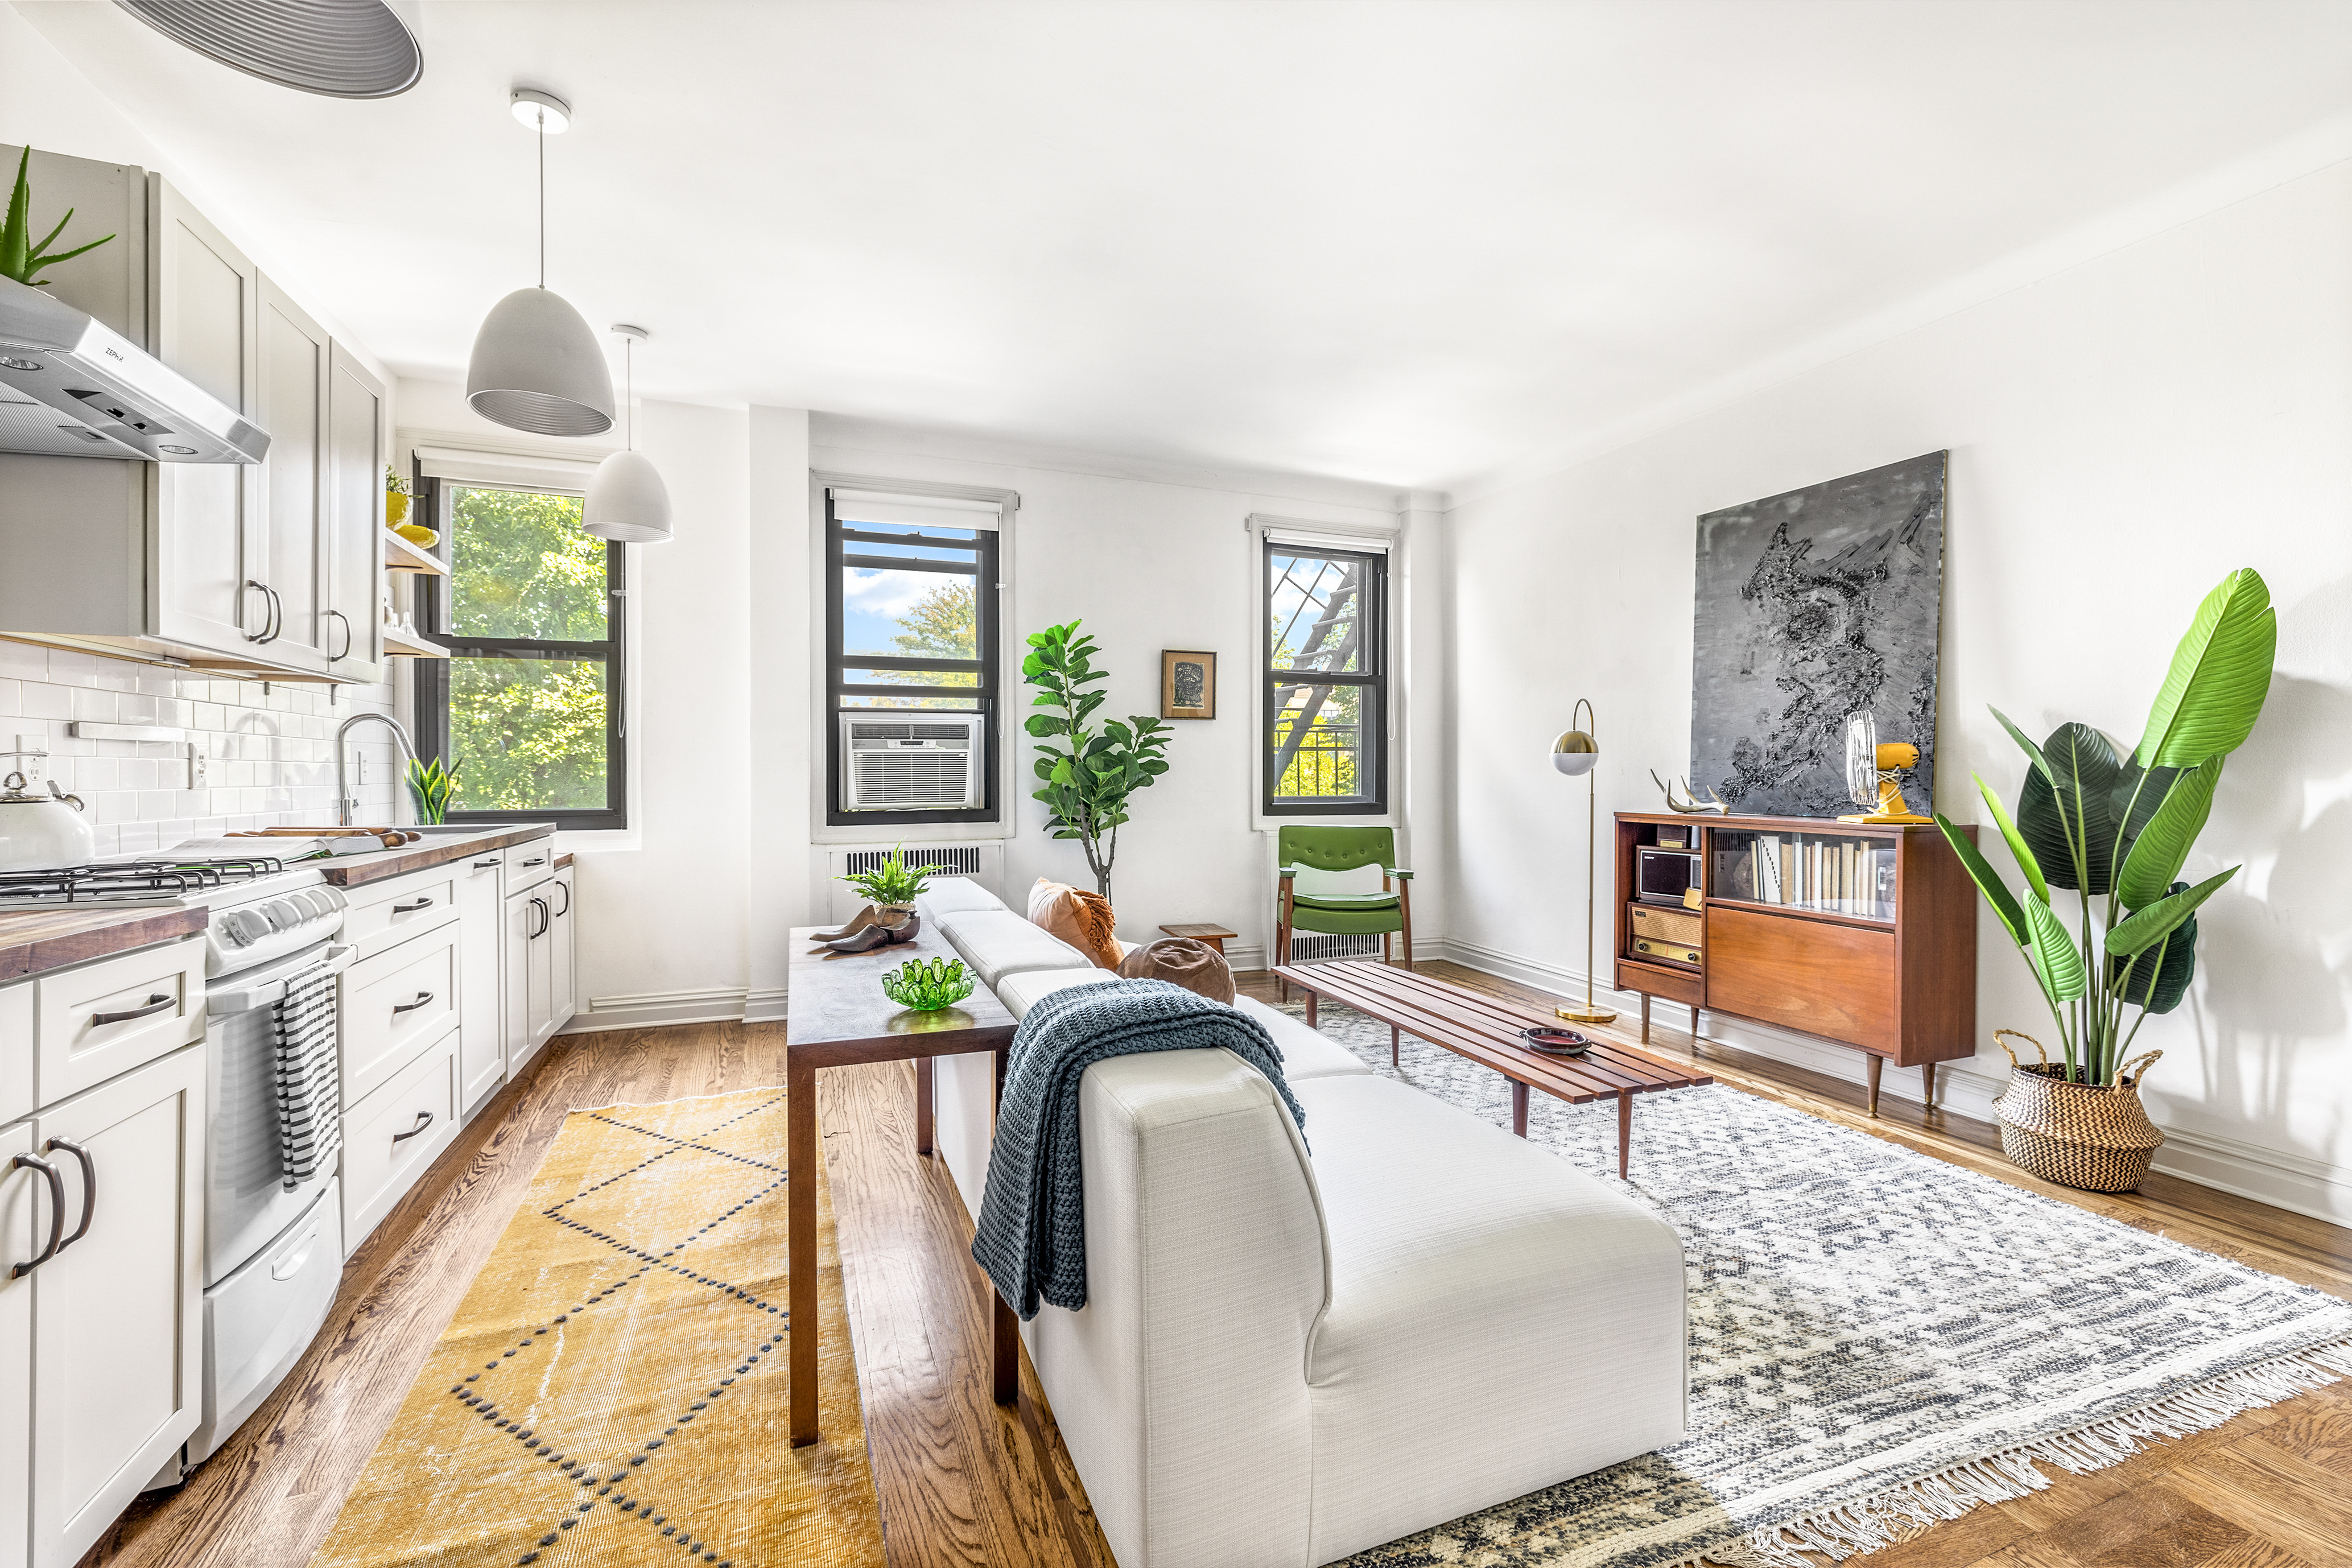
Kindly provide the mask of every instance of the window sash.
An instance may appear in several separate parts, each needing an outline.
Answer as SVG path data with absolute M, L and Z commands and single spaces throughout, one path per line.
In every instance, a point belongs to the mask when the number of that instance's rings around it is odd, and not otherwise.
M 1265 816 L 1385 815 L 1388 779 L 1386 599 L 1388 584 L 1388 551 L 1384 548 L 1352 548 L 1267 536 L 1262 540 L 1260 713 L 1261 810 Z M 1276 646 L 1273 608 L 1277 557 L 1360 563 L 1367 569 L 1356 612 L 1362 621 L 1354 671 L 1274 667 Z M 1286 688 L 1349 689 L 1359 693 L 1355 746 L 1357 794 L 1349 795 L 1287 795 L 1277 793 L 1283 773 L 1275 726 L 1289 706 L 1283 698 Z M 1292 764 L 1307 750 L 1303 742 L 1292 751 Z

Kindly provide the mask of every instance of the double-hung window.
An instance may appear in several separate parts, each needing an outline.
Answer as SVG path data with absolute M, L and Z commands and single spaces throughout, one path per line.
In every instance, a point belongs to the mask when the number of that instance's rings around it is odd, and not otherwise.
M 449 648 L 450 658 L 416 660 L 416 734 L 421 755 L 440 757 L 458 773 L 447 820 L 471 822 L 547 821 L 569 830 L 616 829 L 627 826 L 623 642 L 625 547 L 582 532 L 580 495 L 428 479 L 426 515 L 436 519 L 447 542 L 449 575 L 425 578 L 418 596 L 421 630 Z
M 835 487 L 825 492 L 827 823 L 836 825 L 993 822 L 998 818 L 997 753 L 1000 697 L 997 595 L 1000 509 L 997 503 L 928 496 L 899 496 Z
M 1378 550 L 1356 551 L 1284 540 L 1270 534 L 1264 544 L 1263 810 L 1268 816 L 1384 814 L 1387 808 L 1387 554 Z

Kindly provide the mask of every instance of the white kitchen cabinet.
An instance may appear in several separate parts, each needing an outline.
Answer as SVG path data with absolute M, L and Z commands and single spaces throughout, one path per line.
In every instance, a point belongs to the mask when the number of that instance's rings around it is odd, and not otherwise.
M 389 437 L 385 387 L 340 343 L 331 348 L 328 397 L 327 536 L 329 547 L 324 635 L 329 671 L 341 679 L 371 682 L 383 679 L 384 659 L 380 595 L 384 569 L 383 513 Z
M 546 940 L 551 949 L 551 1033 L 559 1031 L 576 1015 L 578 1005 L 574 930 L 575 869 L 567 866 L 557 873 L 547 895 L 553 905 L 551 930 Z
M 345 1112 L 342 1162 L 343 1244 L 346 1258 L 361 1246 L 454 1139 L 458 1122 L 457 1097 L 457 1033 L 454 1028 L 437 1037 L 391 1078 Z
M 507 1050 L 506 1075 L 510 1082 L 554 1032 L 552 911 L 556 900 L 547 897 L 552 884 L 542 884 L 532 890 L 507 898 L 504 928 L 504 1036 Z
M 456 865 L 455 895 L 459 912 L 460 1027 L 458 1051 L 459 1104 L 466 1115 L 479 1106 L 505 1079 L 505 1051 L 502 1035 L 501 962 L 503 906 L 499 889 L 503 857 L 492 849 Z
M 331 554 L 328 506 L 330 342 L 325 331 L 265 276 L 258 290 L 257 369 L 259 423 L 270 433 L 271 444 L 260 473 L 260 503 L 254 510 L 247 552 L 247 574 L 267 598 L 270 621 L 261 629 L 261 642 L 272 660 L 321 674 L 327 667 L 327 563 Z
M 71 1568 L 195 1428 L 201 1415 L 203 1183 L 205 1104 L 204 1050 L 193 1047 L 174 1052 L 39 1112 L 31 1124 L 34 1144 L 57 1166 L 63 1179 L 69 1231 L 55 1254 L 29 1275 L 37 1378 L 33 1394 L 29 1557 L 35 1568 Z
M 46 1240 L 52 1216 L 50 1190 L 41 1172 L 11 1167 L 16 1156 L 34 1153 L 34 1126 L 28 1121 L 0 1128 L 0 1568 L 24 1568 L 30 1530 L 31 1424 L 35 1283 L 32 1276 L 9 1277 L 8 1270 L 37 1257 Z

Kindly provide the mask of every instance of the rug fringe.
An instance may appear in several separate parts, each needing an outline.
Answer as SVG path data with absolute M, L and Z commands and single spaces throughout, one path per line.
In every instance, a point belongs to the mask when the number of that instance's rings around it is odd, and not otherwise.
M 1839 1560 L 1880 1550 L 1928 1525 L 1957 1518 L 1983 1503 L 2019 1499 L 2053 1484 L 2036 1465 L 2042 1460 L 2080 1475 L 2131 1458 L 2152 1443 L 2210 1429 L 2248 1410 L 2266 1406 L 2352 1375 L 2352 1339 L 2346 1339 L 2230 1373 L 2138 1409 L 1955 1466 L 1879 1494 L 1758 1531 L 1675 1564 L 1673 1568 L 1819 1568 L 1808 1552 Z

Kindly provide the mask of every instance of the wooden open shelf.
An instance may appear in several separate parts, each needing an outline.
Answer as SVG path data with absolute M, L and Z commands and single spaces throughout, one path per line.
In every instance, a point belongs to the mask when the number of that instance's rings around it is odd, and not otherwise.
M 419 637 L 413 637 L 392 626 L 383 626 L 383 652 L 388 657 L 446 658 L 451 657 L 448 648 Z
M 450 574 L 448 566 L 435 556 L 422 550 L 402 536 L 387 528 L 384 531 L 385 571 L 446 576 Z

